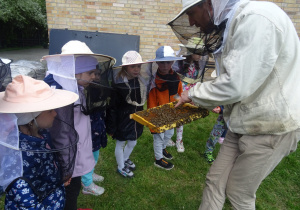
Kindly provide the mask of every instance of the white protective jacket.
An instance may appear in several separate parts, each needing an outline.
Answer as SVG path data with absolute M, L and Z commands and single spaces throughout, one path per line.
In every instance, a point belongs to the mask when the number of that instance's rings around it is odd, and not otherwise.
M 293 24 L 287 14 L 274 4 L 269 2 L 251 2 L 247 1 L 242 3 L 236 10 L 232 20 L 229 26 L 228 35 L 222 54 L 218 60 L 220 76 L 213 81 L 203 83 L 199 83 L 190 90 L 189 94 L 195 104 L 211 109 L 219 105 L 225 105 L 224 116 L 230 130 L 235 133 L 252 135 L 269 134 L 280 135 L 295 130 L 300 127 L 300 48 L 299 39 Z

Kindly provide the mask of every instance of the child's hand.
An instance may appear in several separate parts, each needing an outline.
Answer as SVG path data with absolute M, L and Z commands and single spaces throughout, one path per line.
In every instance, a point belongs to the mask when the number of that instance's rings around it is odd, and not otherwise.
M 65 187 L 69 185 L 70 185 L 71 179 L 73 178 L 71 178 L 65 182 L 64 185 Z
M 221 111 L 221 110 L 220 106 L 218 106 L 211 111 L 215 113 L 220 113 Z

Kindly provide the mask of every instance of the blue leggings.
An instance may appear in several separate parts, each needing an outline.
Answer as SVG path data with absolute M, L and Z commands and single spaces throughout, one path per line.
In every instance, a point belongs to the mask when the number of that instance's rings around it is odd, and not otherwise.
M 92 171 L 86 174 L 81 177 L 81 181 L 83 184 L 83 185 L 87 187 L 88 186 L 91 184 L 92 184 L 93 180 L 92 176 L 94 172 L 94 168 L 93 167 Z M 99 158 L 99 150 L 98 150 L 94 152 L 93 153 L 94 157 L 96 164 Z

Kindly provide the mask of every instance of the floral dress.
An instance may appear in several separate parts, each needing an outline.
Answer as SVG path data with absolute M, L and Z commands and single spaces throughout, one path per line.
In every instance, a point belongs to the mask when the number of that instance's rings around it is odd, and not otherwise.
M 183 73 L 183 76 L 194 79 L 198 79 L 197 78 L 199 71 L 196 70 L 195 65 L 193 62 L 188 68 L 188 71 L 185 73 Z M 183 91 L 188 90 L 194 86 L 196 84 L 190 84 L 186 82 L 182 81 L 183 89 Z
M 55 160 L 55 153 L 51 153 L 47 148 L 50 148 L 47 142 L 50 136 L 48 132 L 44 131 L 40 133 L 42 138 L 30 136 L 20 133 L 20 149 L 22 149 L 23 167 L 23 177 L 18 178 L 14 183 L 13 181 L 9 187 L 8 185 L 5 201 L 5 209 L 9 210 L 20 209 L 24 210 L 27 209 L 39 209 L 44 210 L 63 209 L 65 201 L 65 189 L 63 185 L 62 180 L 60 177 L 60 172 L 57 166 L 58 164 Z

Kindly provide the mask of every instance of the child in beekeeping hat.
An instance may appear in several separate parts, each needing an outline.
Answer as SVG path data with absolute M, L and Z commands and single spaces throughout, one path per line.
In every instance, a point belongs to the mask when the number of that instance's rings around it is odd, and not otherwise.
M 142 134 L 144 126 L 130 118 L 130 114 L 143 110 L 143 107 L 146 101 L 147 89 L 148 84 L 142 71 L 146 69 L 141 67 L 148 62 L 142 61 L 141 55 L 135 51 L 127 51 L 122 58 L 122 65 L 114 70 L 114 90 L 111 99 L 110 107 L 107 110 L 107 133 L 109 134 L 116 140 L 115 155 L 117 163 L 117 172 L 124 177 L 130 178 L 134 176 L 133 172 L 136 168 L 136 165 L 131 161 L 130 156 L 137 142 L 137 140 Z
M 156 54 L 156 58 L 148 61 L 156 62 L 158 67 L 155 75 L 154 74 L 155 79 L 151 85 L 151 89 L 148 96 L 147 105 L 148 109 L 161 105 L 172 102 L 176 100 L 174 97 L 177 95 L 181 95 L 182 89 L 182 84 L 177 74 L 173 71 L 172 66 L 175 61 L 186 59 L 183 57 L 176 57 L 173 49 L 169 46 L 162 46 L 157 49 Z M 166 147 L 174 133 L 174 129 L 170 129 L 162 133 L 153 133 L 153 138 L 154 142 L 153 144 L 154 148 L 155 160 L 154 165 L 160 168 L 167 170 L 171 170 L 174 166 L 170 161 L 173 157 L 170 153 L 167 152 Z
M 77 200 L 82 186 L 83 186 L 82 193 L 98 196 L 104 193 L 104 188 L 95 184 L 95 182 L 103 181 L 103 177 L 94 173 L 94 169 L 99 157 L 99 148 L 95 151 L 93 151 L 90 114 L 89 109 L 89 102 L 86 98 L 86 89 L 96 78 L 95 74 L 99 66 L 105 62 L 109 62 L 113 65 L 115 63 L 115 59 L 109 56 L 93 53 L 85 43 L 77 40 L 73 40 L 66 43 L 62 48 L 62 53 L 60 54 L 44 56 L 43 59 L 47 61 L 49 75 L 44 79 L 48 84 L 57 88 L 65 89 L 79 94 L 79 100 L 75 102 L 75 105 L 73 111 L 73 121 L 75 128 L 79 135 L 79 141 L 77 147 L 77 151 L 74 170 L 71 183 L 66 189 L 66 209 L 77 210 Z

